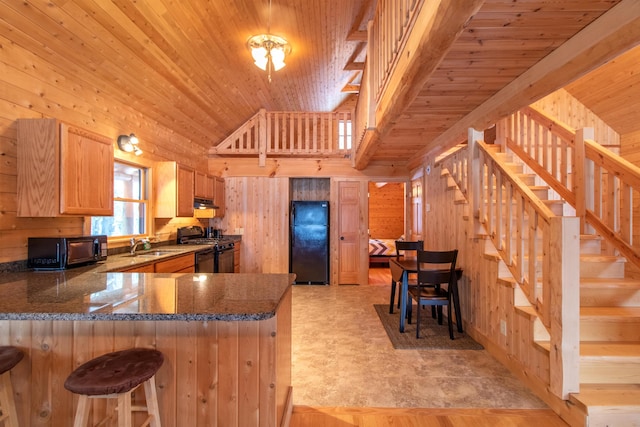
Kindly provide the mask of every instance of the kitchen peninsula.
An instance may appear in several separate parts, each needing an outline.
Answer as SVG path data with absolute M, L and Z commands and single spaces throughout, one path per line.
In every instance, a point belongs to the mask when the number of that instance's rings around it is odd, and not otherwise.
M 29 272 L 4 274 L 0 282 L 0 345 L 13 345 L 23 350 L 26 356 L 11 372 L 20 425 L 41 426 L 71 425 L 75 408 L 73 395 L 62 387 L 67 375 L 79 365 L 92 358 L 111 351 L 132 347 L 156 348 L 165 355 L 165 361 L 155 378 L 163 426 L 279 426 L 287 422 L 291 409 L 291 285 L 295 276 L 291 274 L 165 274 L 96 272 L 87 267 L 57 272 Z M 112 405 L 97 401 L 93 405 L 93 419 L 100 418 Z

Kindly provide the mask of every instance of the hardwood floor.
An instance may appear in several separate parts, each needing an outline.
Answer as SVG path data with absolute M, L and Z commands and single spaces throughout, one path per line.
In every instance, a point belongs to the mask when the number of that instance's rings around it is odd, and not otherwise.
M 551 409 L 529 409 L 525 410 L 505 409 L 480 409 L 440 408 L 418 409 L 396 408 L 332 408 L 302 407 L 296 406 L 293 411 L 290 427 L 347 427 L 351 426 L 364 427 L 499 427 L 510 427 L 514 426 L 523 427 L 568 427 Z
M 304 325 L 297 324 L 294 330 L 294 350 L 295 362 L 294 406 L 290 427 L 479 427 L 512 427 L 564 427 L 568 426 L 550 409 L 537 405 L 507 379 L 491 386 L 491 376 L 504 374 L 487 360 L 481 363 L 468 359 L 465 363 L 474 364 L 476 373 L 468 376 L 464 382 L 482 384 L 468 391 L 468 397 L 461 396 L 455 400 L 449 399 L 448 407 L 415 407 L 430 405 L 423 400 L 409 403 L 410 407 L 391 407 L 398 397 L 385 400 L 392 404 L 382 405 L 372 398 L 377 389 L 397 383 L 403 384 L 403 389 L 410 388 L 409 393 L 427 394 L 437 388 L 437 383 L 426 390 L 398 376 L 391 382 L 381 381 L 374 366 L 366 365 L 366 374 L 359 375 L 357 367 L 374 359 L 391 360 L 394 366 L 401 363 L 402 359 L 387 359 L 382 356 L 386 335 L 380 340 L 369 334 L 374 347 L 355 341 L 353 346 L 337 346 L 335 336 L 343 336 L 342 341 L 355 340 L 347 335 L 355 332 L 341 331 L 357 322 L 350 317 L 356 307 L 361 307 L 373 300 L 388 301 L 390 276 L 388 268 L 370 268 L 368 286 L 344 287 L 302 287 L 294 289 L 294 307 L 296 298 L 305 298 L 304 310 L 294 312 L 294 318 Z M 349 353 L 349 347 L 360 347 L 364 353 L 376 351 L 377 358 L 359 359 L 354 366 L 347 363 L 358 358 L 358 352 Z M 441 367 L 432 366 L 442 384 L 447 375 L 456 376 Z M 443 391 L 464 390 L 460 384 L 452 382 Z M 407 350 L 400 352 L 389 350 L 399 357 L 410 357 L 411 351 Z M 323 330 L 332 330 L 331 338 L 323 339 Z M 482 352 L 465 352 L 457 358 L 468 357 Z M 487 379 L 473 378 L 486 370 Z M 325 354 L 322 358 L 313 357 L 313 352 Z M 326 318 L 340 318 L 334 323 L 329 323 Z M 431 406 L 445 402 L 431 400 Z M 420 377 L 418 381 L 427 381 L 431 377 Z M 348 366 L 357 368 L 353 371 L 346 371 Z M 348 375 L 347 382 L 340 379 Z M 322 402 L 334 401 L 323 406 Z M 421 361 L 426 367 L 429 361 Z M 346 407 L 329 406 L 342 404 Z M 367 323 L 364 329 L 371 330 Z M 358 321 L 362 323 L 362 312 Z M 394 389 L 392 394 L 401 392 Z M 323 325 L 319 329 L 313 325 Z M 333 395 L 334 399 L 324 398 Z

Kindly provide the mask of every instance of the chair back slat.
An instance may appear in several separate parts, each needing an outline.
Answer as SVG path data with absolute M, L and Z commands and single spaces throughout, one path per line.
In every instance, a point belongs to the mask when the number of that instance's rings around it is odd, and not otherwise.
M 395 242 L 396 250 L 396 259 L 399 259 L 403 257 L 407 259 L 406 251 L 414 251 L 417 257 L 417 251 L 421 251 L 424 247 L 424 243 L 422 240 L 418 241 L 410 241 L 398 240 Z
M 456 279 L 456 270 L 457 250 L 445 251 L 424 251 L 420 250 L 417 254 L 418 283 L 437 285 L 445 283 L 449 284 Z

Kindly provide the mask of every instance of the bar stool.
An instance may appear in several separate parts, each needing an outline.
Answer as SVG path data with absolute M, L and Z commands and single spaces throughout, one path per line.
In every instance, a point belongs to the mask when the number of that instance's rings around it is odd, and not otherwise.
M 102 355 L 85 363 L 73 371 L 66 379 L 64 386 L 67 390 L 80 395 L 74 422 L 74 427 L 86 427 L 88 421 L 90 409 L 89 398 L 117 398 L 118 427 L 132 426 L 132 412 L 139 411 L 145 411 L 148 415 L 143 425 L 148 425 L 152 427 L 161 427 L 155 382 L 155 374 L 162 365 L 164 358 L 163 354 L 157 350 L 141 348 L 133 348 Z M 146 406 L 133 406 L 131 399 L 132 393 L 140 384 L 144 384 Z
M 6 427 L 18 427 L 17 413 L 15 403 L 10 375 L 10 370 L 22 360 L 24 353 L 16 347 L 10 346 L 0 346 L 0 410 L 2 414 L 0 417 L 0 422 Z

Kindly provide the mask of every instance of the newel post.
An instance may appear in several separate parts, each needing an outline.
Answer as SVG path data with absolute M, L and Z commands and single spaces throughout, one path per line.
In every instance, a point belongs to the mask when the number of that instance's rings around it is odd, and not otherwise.
M 594 140 L 594 128 L 584 128 L 576 131 L 573 165 L 574 169 L 573 173 L 575 178 L 573 186 L 573 190 L 576 200 L 576 214 L 580 219 L 580 229 L 583 234 L 590 234 L 594 231 L 586 222 L 586 210 L 594 210 L 594 170 L 593 163 L 586 158 L 585 149 L 585 139 Z
M 576 217 L 563 217 L 555 216 L 550 220 L 549 241 L 549 260 L 548 283 L 550 287 L 549 300 L 544 303 L 550 305 L 550 376 L 549 380 L 551 392 L 562 399 L 568 399 L 568 393 L 579 392 L 580 377 L 579 373 L 580 365 L 580 280 L 578 272 L 580 268 L 579 252 L 574 249 L 579 246 L 580 232 L 580 220 Z

